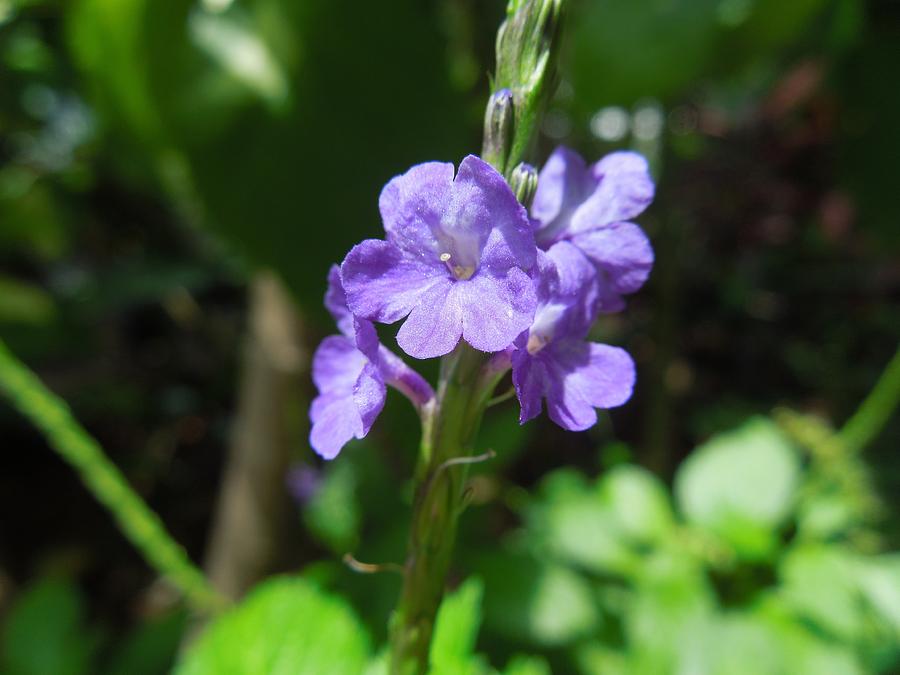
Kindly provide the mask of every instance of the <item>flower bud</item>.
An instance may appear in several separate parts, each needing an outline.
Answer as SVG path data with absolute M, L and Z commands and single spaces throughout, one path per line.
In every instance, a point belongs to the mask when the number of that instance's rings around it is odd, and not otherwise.
M 486 110 L 484 128 L 483 159 L 492 165 L 500 172 L 504 173 L 504 166 L 513 134 L 514 122 L 514 109 L 512 92 L 505 88 L 497 91 L 490 97 Z
M 537 188 L 538 180 L 538 171 L 531 165 L 523 162 L 518 164 L 511 175 L 510 182 L 510 186 L 519 202 L 523 205 L 529 210 Z

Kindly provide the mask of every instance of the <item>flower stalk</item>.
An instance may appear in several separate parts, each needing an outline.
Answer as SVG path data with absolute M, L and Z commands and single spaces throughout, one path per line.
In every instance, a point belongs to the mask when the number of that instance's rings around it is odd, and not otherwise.
M 496 360 L 462 342 L 442 359 L 439 382 L 432 408 L 423 416 L 423 436 L 415 478 L 416 486 L 402 592 L 390 624 L 391 657 L 390 670 L 393 675 L 419 675 L 427 671 L 430 640 L 453 554 L 459 516 L 464 508 L 464 492 L 468 463 L 457 460 L 473 457 L 480 423 L 498 382 L 509 367 L 508 358 L 498 367 Z M 482 157 L 509 180 L 520 186 L 516 196 L 530 201 L 537 180 L 533 169 L 518 166 L 536 131 L 539 114 L 551 90 L 553 43 L 563 0 L 512 0 L 507 6 L 507 17 L 498 34 L 495 88 L 487 106 Z

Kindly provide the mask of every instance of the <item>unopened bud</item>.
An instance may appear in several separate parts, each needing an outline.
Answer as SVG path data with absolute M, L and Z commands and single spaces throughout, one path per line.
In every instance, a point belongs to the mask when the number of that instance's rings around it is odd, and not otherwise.
M 519 202 L 527 208 L 525 209 L 530 209 L 537 188 L 538 180 L 538 172 L 532 165 L 525 163 L 519 163 L 514 170 L 510 179 L 510 186 Z
M 500 172 L 504 173 L 504 166 L 513 134 L 514 124 L 514 109 L 512 92 L 508 89 L 500 89 L 490 96 L 486 110 L 484 126 L 483 158 Z

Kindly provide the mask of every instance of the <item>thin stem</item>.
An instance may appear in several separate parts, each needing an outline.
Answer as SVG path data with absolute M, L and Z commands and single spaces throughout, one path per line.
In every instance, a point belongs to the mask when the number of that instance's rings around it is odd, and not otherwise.
M 881 375 L 875 386 L 864 400 L 852 417 L 847 421 L 838 434 L 848 450 L 858 452 L 870 443 L 881 431 L 900 403 L 900 346 Z
M 128 484 L 124 476 L 106 456 L 100 446 L 74 419 L 65 402 L 48 390 L 33 373 L 12 354 L 0 340 L 0 388 L 16 409 L 42 432 L 51 447 L 78 472 L 83 482 L 96 498 L 114 517 L 123 533 L 139 551 L 148 563 L 180 590 L 189 604 L 199 612 L 215 612 L 224 608 L 228 602 L 215 591 L 201 571 L 192 564 L 182 547 L 172 538 L 159 518 Z

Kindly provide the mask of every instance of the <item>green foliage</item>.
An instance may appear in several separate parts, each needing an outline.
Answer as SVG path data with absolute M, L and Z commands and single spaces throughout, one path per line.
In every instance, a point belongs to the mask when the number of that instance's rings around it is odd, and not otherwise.
M 163 186 L 189 220 L 210 226 L 245 262 L 276 268 L 302 302 L 319 312 L 323 279 L 330 263 L 339 260 L 354 241 L 375 234 L 379 227 L 375 198 L 386 179 L 422 158 L 422 139 L 430 139 L 426 156 L 458 161 L 464 152 L 463 134 L 470 128 L 462 101 L 453 90 L 435 17 L 413 0 L 393 3 L 389 12 L 377 3 L 258 1 L 218 5 L 214 3 L 78 0 L 66 14 L 69 45 L 109 139 L 121 172 Z
M 115 648 L 104 671 L 105 675 L 161 675 L 170 671 L 181 643 L 187 622 L 187 614 L 183 611 L 174 611 L 159 617 L 153 618 L 135 627 Z
M 317 675 L 324 673 L 355 675 L 362 672 L 370 654 L 369 639 L 365 630 L 346 603 L 337 597 L 327 595 L 308 581 L 300 578 L 277 578 L 268 581 L 255 589 L 241 604 L 216 620 L 187 652 L 175 671 L 176 675 Z
M 474 656 L 475 647 L 481 620 L 481 603 L 483 591 L 483 584 L 477 578 L 469 578 L 454 592 L 446 596 L 439 609 L 435 624 L 429 656 L 430 675 L 473 675 L 481 671 L 481 666 Z
M 792 436 L 767 418 L 753 418 L 737 429 L 714 437 L 696 449 L 675 475 L 675 495 L 681 516 L 675 514 L 665 487 L 652 475 L 635 467 L 620 465 L 593 481 L 571 468 L 550 473 L 523 512 L 524 528 L 505 541 L 506 554 L 492 553 L 470 559 L 469 567 L 485 578 L 485 640 L 501 640 L 520 650 L 555 648 L 555 667 L 565 672 L 641 675 L 688 670 L 704 675 L 754 675 L 821 672 L 835 675 L 890 672 L 900 664 L 900 565 L 896 556 L 862 553 L 850 543 L 865 513 L 850 505 L 844 525 L 819 538 L 809 530 L 801 537 L 792 529 L 806 503 L 827 495 L 838 502 L 855 499 L 855 492 L 838 490 L 822 477 L 823 465 L 841 466 L 856 475 L 859 461 L 833 433 L 823 429 L 796 435 L 798 421 L 785 426 Z M 805 445 L 810 438 L 818 438 L 814 447 Z
M 721 537 L 733 546 L 738 555 L 750 559 L 766 558 L 776 550 L 778 528 L 784 524 L 796 498 L 799 467 L 798 455 L 790 443 L 771 421 L 755 418 L 736 431 L 720 435 L 696 450 L 680 468 L 675 484 L 675 494 L 687 521 Z
M 109 510 L 123 532 L 151 565 L 176 586 L 198 611 L 211 612 L 220 609 L 225 601 L 211 585 L 201 571 L 194 566 L 183 549 L 172 538 L 159 518 L 133 489 L 118 469 L 107 457 L 97 442 L 75 420 L 65 403 L 46 388 L 36 376 L 10 352 L 4 343 L 0 340 L 0 389 L 14 407 L 43 433 L 51 447 L 78 472 L 85 485 L 99 502 Z
M 92 671 L 93 658 L 98 642 L 98 636 L 85 627 L 86 608 L 84 599 L 72 584 L 57 580 L 44 580 L 36 583 L 23 593 L 9 613 L 3 625 L 1 671 L 7 675 L 89 675 Z

